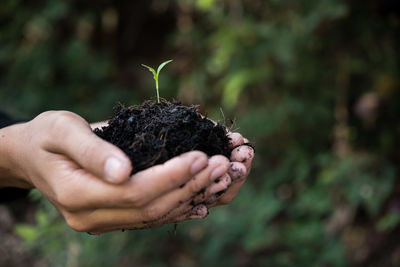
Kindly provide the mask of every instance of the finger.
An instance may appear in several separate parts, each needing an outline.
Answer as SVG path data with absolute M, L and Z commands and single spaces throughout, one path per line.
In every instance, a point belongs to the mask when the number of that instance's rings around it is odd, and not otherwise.
M 191 180 L 192 177 L 200 173 L 205 173 L 209 176 L 209 170 L 214 168 L 218 162 L 213 163 L 212 159 L 208 160 L 207 155 L 199 151 L 193 151 L 181 155 L 170 160 L 163 164 L 155 166 L 135 174 L 131 179 L 132 187 L 140 188 L 140 194 L 143 201 L 139 201 L 139 206 L 144 205 L 156 198 L 172 190 L 185 187 L 186 183 Z M 201 172 L 205 169 L 206 167 L 206 172 Z
M 160 226 L 165 224 L 181 222 L 186 220 L 195 219 L 205 218 L 208 214 L 208 208 L 202 204 L 189 209 L 187 212 L 176 217 L 170 217 L 151 222 L 130 224 L 108 227 L 93 229 L 89 229 L 86 231 L 93 235 L 114 231 L 121 230 L 133 230 L 151 228 Z
M 232 150 L 230 158 L 231 161 L 236 162 L 240 162 L 244 164 L 247 169 L 251 167 L 252 161 L 254 157 L 254 150 L 252 147 L 244 145 L 240 146 L 239 146 Z
M 166 224 L 182 222 L 183 221 L 194 219 L 198 219 L 205 218 L 209 214 L 207 206 L 203 204 L 201 204 L 190 208 L 183 213 L 177 216 L 169 216 L 160 220 L 147 224 L 147 227 L 154 227 Z
M 207 216 L 209 213 L 207 206 L 203 205 L 199 205 L 195 207 L 190 211 L 186 214 L 184 214 L 176 218 L 170 220 L 168 223 L 175 223 L 180 222 L 191 219 L 201 219 L 207 217 Z
M 208 188 L 209 194 L 212 195 L 213 195 L 221 191 L 226 190 L 231 183 L 232 182 L 231 177 L 227 174 L 225 174 L 219 181 L 219 182 L 212 185 Z
M 53 133 L 51 138 L 46 144 L 46 149 L 51 152 L 65 154 L 83 168 L 98 177 L 112 183 L 120 183 L 128 179 L 132 167 L 129 159 L 122 150 L 98 137 L 92 132 L 89 124 L 83 119 L 74 113 L 68 112 L 59 112 L 55 114 L 56 118 L 52 128 Z
M 69 227 L 78 232 L 86 232 L 92 235 L 95 235 L 108 232 L 124 229 L 138 229 L 149 228 L 148 224 L 144 223 L 140 220 L 140 212 L 137 210 L 132 210 L 130 211 L 137 216 L 136 222 L 132 222 L 129 224 L 124 225 L 115 223 L 115 224 L 108 226 L 103 226 L 101 222 L 97 221 L 94 221 L 92 214 L 97 212 L 100 210 L 95 210 L 83 211 L 75 213 L 72 213 L 61 210 L 61 212 L 65 220 Z M 103 210 L 101 214 L 107 218 L 115 214 L 109 214 Z
M 155 200 L 148 205 L 151 207 L 157 207 L 160 214 L 166 214 L 178 207 L 183 203 L 189 201 L 192 206 L 197 204 L 198 202 L 203 201 L 208 197 L 209 197 L 209 193 L 205 191 L 207 191 L 207 187 L 214 183 L 214 177 L 221 177 L 225 175 L 230 165 L 228 159 L 222 156 L 218 155 L 210 158 L 209 162 L 208 167 L 192 178 L 185 186 L 178 190 L 173 191 Z M 196 202 L 195 200 L 198 195 L 201 200 Z
M 233 201 L 236 196 L 238 193 L 242 185 L 244 184 L 245 180 L 241 180 L 231 184 L 227 190 L 227 191 L 217 197 L 217 199 L 213 204 L 207 205 L 209 209 L 210 208 L 220 205 L 224 205 L 228 204 Z
M 230 167 L 228 171 L 228 173 L 232 180 L 232 182 L 229 186 L 229 188 L 225 191 L 227 192 L 221 191 L 219 191 L 214 198 L 210 198 L 206 203 L 207 203 L 209 208 L 219 205 L 224 205 L 229 203 L 234 199 L 238 192 L 240 188 L 246 180 L 248 173 L 245 166 L 241 163 L 237 162 L 231 162 Z
M 213 184 L 207 188 L 206 192 L 202 194 L 198 194 L 193 200 L 190 199 L 183 203 L 178 207 L 174 209 L 170 212 L 165 220 L 169 222 L 175 221 L 175 219 L 183 216 L 185 219 L 187 214 L 193 207 L 193 203 L 195 205 L 201 204 L 202 202 L 208 206 L 212 204 L 217 202 L 220 196 L 218 193 L 224 191 L 228 188 L 231 183 L 231 179 L 229 175 L 225 174 L 220 178 L 218 182 Z
M 203 202 L 207 204 L 210 204 L 207 202 L 211 201 L 210 198 L 217 193 L 221 191 L 226 190 L 230 183 L 231 183 L 231 179 L 229 175 L 227 173 L 223 173 L 225 174 L 218 178 L 217 178 L 214 183 L 209 186 L 204 190 L 203 190 L 193 198 L 192 202 L 197 205 Z
M 52 173 L 68 173 L 61 183 L 55 183 L 53 186 L 56 192 L 56 197 L 67 210 L 73 211 L 85 208 L 89 209 L 98 208 L 117 208 L 142 207 L 154 199 L 163 195 L 173 189 L 177 189 L 191 179 L 195 173 L 206 167 L 208 163 L 206 155 L 201 152 L 193 151 L 174 158 L 161 165 L 157 165 L 133 175 L 130 180 L 123 184 L 111 184 L 102 181 L 92 174 L 87 172 L 72 162 L 66 160 L 65 156 L 60 155 L 57 160 L 67 162 L 69 164 L 50 164 L 58 167 L 54 170 L 48 170 L 47 176 Z M 51 158 L 58 158 L 53 156 Z
M 222 156 L 213 156 L 209 161 L 207 168 L 203 170 L 190 180 L 183 188 L 179 188 L 168 193 L 146 205 L 146 207 L 137 210 L 129 208 L 119 209 L 98 209 L 90 214 L 87 220 L 93 222 L 90 228 L 101 229 L 111 227 L 118 225 L 131 225 L 140 222 L 146 224 L 165 219 L 173 209 L 179 207 L 182 203 L 190 200 L 194 196 L 213 182 L 211 178 L 215 170 L 221 171 L 226 173 L 229 165 L 228 159 Z M 224 165 L 224 169 L 220 167 Z M 223 173 L 218 175 L 223 176 Z
M 229 147 L 232 148 L 236 147 L 243 144 L 244 142 L 243 138 L 241 134 L 236 132 L 232 132 L 234 133 L 228 133 L 229 141 Z
M 180 221 L 182 218 L 190 219 L 203 218 L 208 215 L 208 208 L 203 204 L 202 204 L 189 208 L 175 216 L 170 216 L 168 213 L 155 220 L 147 221 L 143 221 L 138 210 L 134 210 L 128 209 L 116 211 L 117 210 L 99 210 L 89 213 L 84 214 L 80 213 L 76 216 L 74 220 L 69 220 L 66 218 L 68 225 L 74 230 L 80 232 L 89 232 L 92 234 L 96 234 L 108 232 L 123 229 L 141 229 L 154 227 L 169 223 Z M 112 220 L 121 213 L 125 213 L 124 217 L 129 214 L 130 217 L 128 221 Z M 101 216 L 100 221 L 98 216 Z M 176 219 L 180 217 L 180 220 Z
M 246 168 L 244 164 L 239 162 L 231 162 L 228 170 L 228 174 L 229 174 L 233 182 L 237 180 L 238 180 L 242 179 L 246 177 L 247 172 Z
M 194 204 L 192 199 L 189 199 L 181 204 L 177 207 L 172 210 L 165 216 L 158 220 L 155 221 L 158 222 L 168 222 L 172 221 L 172 219 L 179 217 L 185 214 L 188 214 L 196 205 Z
M 194 199 L 190 199 L 186 201 L 181 204 L 176 208 L 169 212 L 167 216 L 160 221 L 169 223 L 179 221 L 181 221 L 176 218 L 183 218 L 184 220 L 189 219 L 188 214 L 194 206 L 192 205 L 198 205 L 203 203 L 209 206 L 217 202 L 220 197 L 219 193 L 224 191 L 228 188 L 231 183 L 231 179 L 229 175 L 225 174 L 220 178 L 218 182 L 213 184 L 207 188 L 206 192 L 195 195 Z
M 229 187 L 232 181 L 230 176 L 227 174 L 222 177 L 221 178 L 218 183 L 216 183 L 207 188 L 206 194 L 205 195 L 205 199 L 204 199 L 200 202 L 201 201 L 197 202 L 195 198 L 195 203 L 197 204 L 202 203 L 206 204 L 208 206 L 216 202 L 217 202 L 220 197 Z
M 200 219 L 205 218 L 209 214 L 209 210 L 207 206 L 203 204 L 194 207 L 186 211 L 186 212 L 174 217 L 169 217 L 162 221 L 155 222 L 157 223 L 155 224 L 160 225 L 173 223 L 177 223 L 189 220 L 196 219 Z

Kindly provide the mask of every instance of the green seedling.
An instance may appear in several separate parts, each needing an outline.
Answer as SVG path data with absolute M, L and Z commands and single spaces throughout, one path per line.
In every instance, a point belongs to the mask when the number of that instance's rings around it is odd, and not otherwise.
M 157 103 L 160 103 L 159 90 L 159 84 L 158 80 L 159 74 L 162 68 L 167 64 L 171 62 L 173 61 L 171 59 L 160 64 L 156 72 L 152 67 L 142 64 L 140 65 L 146 68 L 151 72 L 153 73 L 153 77 L 155 81 L 156 85 L 157 99 Z

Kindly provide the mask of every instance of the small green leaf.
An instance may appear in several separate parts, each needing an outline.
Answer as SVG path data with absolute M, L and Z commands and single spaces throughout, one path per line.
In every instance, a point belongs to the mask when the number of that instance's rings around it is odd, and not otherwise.
M 400 215 L 397 213 L 391 212 L 383 217 L 379 220 L 376 227 L 378 231 L 382 232 L 391 230 L 392 229 L 393 229 L 399 224 L 400 220 Z
M 26 224 L 17 224 L 14 229 L 15 233 L 24 240 L 27 244 L 31 244 L 35 241 L 38 236 L 38 234 L 37 230 L 34 226 Z
M 43 227 L 47 226 L 49 222 L 48 223 L 48 219 L 44 211 L 40 210 L 36 213 L 36 220 L 38 225 Z
M 142 64 L 140 65 L 146 68 L 153 73 L 153 77 L 155 81 L 156 85 L 157 101 L 157 103 L 160 103 L 159 90 L 159 84 L 158 80 L 159 74 L 161 70 L 164 66 L 172 61 L 171 59 L 160 64 L 157 70 L 157 72 L 151 67 L 144 64 Z
M 174 60 L 168 60 L 164 62 L 160 64 L 160 65 L 157 70 L 157 76 L 158 76 L 162 68 L 169 63 L 173 61 Z
M 140 65 L 146 68 L 151 72 L 153 73 L 155 79 L 157 76 L 157 74 L 153 68 L 144 64 L 142 64 Z

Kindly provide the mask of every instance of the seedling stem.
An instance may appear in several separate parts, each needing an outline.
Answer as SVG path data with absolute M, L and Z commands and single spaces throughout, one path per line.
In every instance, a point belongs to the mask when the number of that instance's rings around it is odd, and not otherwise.
M 167 64 L 171 62 L 172 62 L 172 60 L 168 60 L 160 64 L 156 72 L 154 68 L 153 68 L 144 64 L 142 64 L 140 65 L 148 69 L 153 75 L 153 79 L 155 80 L 156 86 L 157 99 L 157 103 L 160 103 L 159 90 L 159 82 L 158 80 L 159 74 L 162 68 Z

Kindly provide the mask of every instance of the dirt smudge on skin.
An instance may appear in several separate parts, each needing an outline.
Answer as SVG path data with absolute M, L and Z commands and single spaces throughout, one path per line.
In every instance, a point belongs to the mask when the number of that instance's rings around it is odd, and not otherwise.
M 231 162 L 233 163 L 230 163 L 230 167 L 228 171 L 229 175 L 231 176 L 232 180 L 238 180 L 244 177 L 244 173 L 242 169 L 238 166 L 237 166 L 235 162 Z

